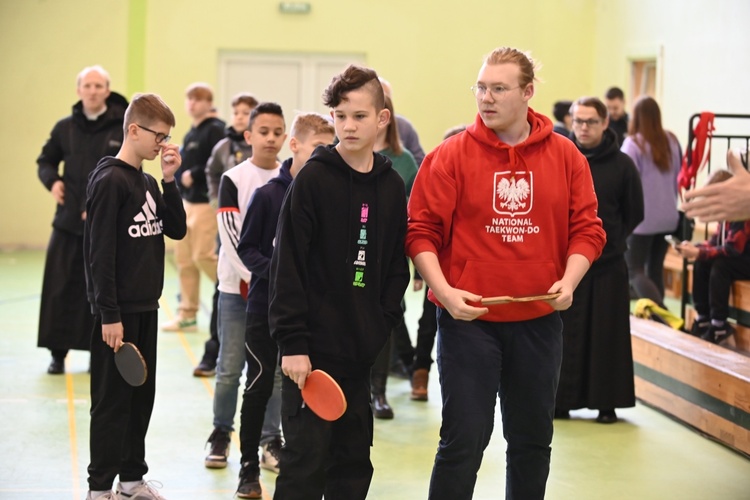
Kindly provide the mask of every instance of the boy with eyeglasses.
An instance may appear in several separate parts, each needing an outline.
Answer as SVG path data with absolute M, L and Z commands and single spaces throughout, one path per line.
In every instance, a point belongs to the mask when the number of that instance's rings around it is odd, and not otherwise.
M 94 329 L 91 336 L 91 403 L 89 485 L 88 499 L 132 498 L 137 499 L 163 499 L 151 485 L 142 480 L 148 469 L 145 459 L 145 439 L 154 403 L 157 347 L 158 301 L 162 293 L 164 274 L 164 236 L 179 240 L 186 234 L 186 217 L 174 177 L 181 161 L 178 146 L 168 143 L 170 130 L 175 124 L 174 116 L 167 105 L 155 94 L 137 94 L 125 112 L 123 144 L 116 156 L 103 158 L 91 174 L 87 191 L 86 218 L 83 244 L 88 298 L 94 318 Z M 146 362 L 148 376 L 145 383 L 137 388 L 128 385 L 118 371 L 113 357 L 124 341 L 135 344 Z M 142 170 L 142 161 L 155 159 L 161 153 L 162 195 L 154 178 Z M 114 480 L 119 475 L 117 493 L 111 491 Z
M 517 49 L 502 47 L 486 56 L 473 89 L 479 114 L 465 132 L 445 140 L 425 158 L 416 179 L 408 205 L 409 223 L 405 248 L 430 289 L 429 297 L 438 307 L 438 364 L 443 402 L 441 436 L 432 474 L 429 499 L 471 499 L 484 451 L 493 431 L 495 407 L 499 396 L 503 420 L 503 433 L 507 442 L 506 497 L 528 500 L 543 499 L 549 472 L 555 396 L 562 354 L 562 324 L 558 311 L 570 308 L 574 290 L 602 249 L 606 237 L 596 214 L 597 202 L 587 162 L 571 141 L 552 132 L 552 121 L 528 107 L 534 93 L 535 65 L 529 56 Z M 557 299 L 485 306 L 480 303 L 483 297 L 506 295 L 520 297 L 559 292 Z
M 629 282 L 624 254 L 627 247 L 627 238 L 644 217 L 643 190 L 639 173 L 630 157 L 621 151 L 614 131 L 608 127 L 608 115 L 606 105 L 596 97 L 585 97 L 574 101 L 572 108 L 574 141 L 579 150 L 586 158 L 591 172 L 598 201 L 598 213 L 607 236 L 607 241 L 600 258 L 596 261 L 576 289 L 572 306 L 561 314 L 564 323 L 562 368 L 556 399 L 555 418 L 569 418 L 569 410 L 583 408 L 598 409 L 597 423 L 609 424 L 617 422 L 616 408 L 627 408 L 635 405 L 632 352 L 631 347 Z

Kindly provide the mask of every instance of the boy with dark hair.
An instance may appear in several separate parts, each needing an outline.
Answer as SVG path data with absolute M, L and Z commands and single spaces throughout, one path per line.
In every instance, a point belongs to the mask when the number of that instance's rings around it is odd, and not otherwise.
M 243 397 L 241 416 L 240 443 L 242 454 L 242 466 L 237 494 L 239 498 L 262 498 L 262 493 L 259 480 L 259 467 L 279 473 L 278 461 L 281 445 L 278 426 L 281 402 L 280 391 L 281 379 L 278 364 L 278 347 L 270 336 L 268 320 L 268 285 L 270 261 L 272 256 L 278 219 L 284 197 L 291 182 L 307 161 L 316 147 L 333 143 L 335 132 L 330 122 L 317 113 L 298 115 L 292 125 L 289 146 L 294 155 L 282 164 L 279 175 L 254 192 L 247 210 L 238 247 L 238 254 L 247 268 L 253 275 L 248 294 L 245 337 L 247 364 L 247 380 Z M 263 447 L 263 453 L 259 464 L 258 455 L 258 446 Z M 270 419 L 270 412 L 276 417 Z
M 235 95 L 231 102 L 232 110 L 232 123 L 226 129 L 226 137 L 216 144 L 206 165 L 206 176 L 210 203 L 217 204 L 219 186 L 222 174 L 231 168 L 241 163 L 252 156 L 252 148 L 244 138 L 244 133 L 249 127 L 250 114 L 260 104 L 252 95 L 245 93 Z
M 283 111 L 277 103 L 260 103 L 250 115 L 249 129 L 245 131 L 245 140 L 254 148 L 252 157 L 223 174 L 220 181 L 217 218 L 221 243 L 218 267 L 218 327 L 220 346 L 217 366 L 216 385 L 213 402 L 214 429 L 208 440 L 211 449 L 204 463 L 207 468 L 226 468 L 233 422 L 236 411 L 239 382 L 245 362 L 244 346 L 247 285 L 251 280 L 251 274 L 237 255 L 239 231 L 247 214 L 249 200 L 257 188 L 261 187 L 278 174 L 280 167 L 277 156 L 286 138 Z M 277 413 L 275 420 L 278 435 L 279 417 Z
M 620 147 L 623 144 L 628 131 L 629 117 L 625 109 L 625 99 L 624 92 L 618 87 L 610 87 L 605 94 L 605 101 L 609 116 L 609 128 L 616 134 Z
M 91 340 L 91 404 L 89 486 L 88 499 L 106 498 L 163 499 L 143 478 L 148 470 L 145 460 L 145 439 L 154 403 L 157 342 L 158 301 L 162 293 L 164 273 L 164 235 L 179 240 L 186 234 L 186 218 L 174 176 L 181 162 L 178 146 L 168 143 L 170 130 L 176 123 L 168 106 L 155 94 L 136 94 L 124 114 L 124 142 L 116 157 L 104 157 L 90 175 L 86 205 L 87 215 L 84 231 L 84 254 L 88 297 L 94 316 L 94 327 Z M 144 358 L 149 376 L 143 386 L 131 387 L 121 377 L 115 365 L 114 356 L 124 341 L 134 343 Z M 142 170 L 142 161 L 155 159 L 161 152 L 162 195 L 153 177 Z M 114 494 L 110 491 L 117 475 L 121 479 Z
M 335 146 L 318 147 L 290 187 L 280 214 L 276 245 L 271 262 L 269 322 L 272 336 L 279 346 L 282 371 L 282 423 L 286 443 L 281 453 L 280 474 L 276 482 L 275 498 L 284 500 L 307 499 L 366 499 L 373 471 L 370 456 L 373 428 L 368 379 L 371 366 L 403 313 L 400 302 L 410 277 L 404 250 L 406 196 L 403 182 L 386 158 L 372 151 L 379 130 L 388 125 L 389 113 L 384 107 L 384 92 L 374 70 L 352 65 L 334 78 L 324 94 L 324 103 L 331 108 L 339 143 Z M 323 421 L 303 404 L 300 391 L 313 368 L 328 372 L 340 385 L 348 402 L 346 413 L 336 422 Z
M 572 101 L 568 100 L 554 102 L 553 109 L 553 115 L 556 121 L 553 127 L 553 131 L 570 139 L 570 133 L 572 129 L 572 120 L 571 111 Z

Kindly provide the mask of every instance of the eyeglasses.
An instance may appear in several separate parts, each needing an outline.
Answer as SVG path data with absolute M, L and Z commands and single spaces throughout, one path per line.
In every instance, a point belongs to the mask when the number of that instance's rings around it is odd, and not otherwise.
M 602 120 L 595 119 L 581 120 L 583 119 L 574 118 L 572 121 L 574 125 L 581 126 L 585 125 L 590 128 L 598 125 L 603 122 L 600 121 Z
M 138 127 L 146 131 L 153 133 L 155 137 L 156 144 L 160 144 L 164 142 L 168 143 L 170 141 L 171 137 L 170 135 L 167 135 L 163 133 L 157 132 L 141 125 L 140 124 L 136 124 Z
M 476 84 L 469 88 L 477 99 L 481 99 L 485 96 L 488 91 L 494 100 L 502 99 L 506 95 L 508 91 L 520 88 L 520 85 L 515 87 L 507 88 L 503 86 L 499 85 L 492 86 L 489 88 L 483 85 Z

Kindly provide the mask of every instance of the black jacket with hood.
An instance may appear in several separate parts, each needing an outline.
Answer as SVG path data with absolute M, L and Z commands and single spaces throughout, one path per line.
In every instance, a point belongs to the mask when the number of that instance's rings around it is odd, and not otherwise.
M 283 162 L 278 176 L 256 190 L 251 197 L 243 223 L 239 242 L 237 248 L 237 252 L 244 265 L 251 272 L 252 276 L 247 297 L 247 313 L 267 315 L 269 304 L 268 296 L 270 263 L 273 252 L 278 218 L 286 192 L 293 179 L 290 172 L 292 161 L 291 157 Z
M 620 150 L 615 132 L 605 128 L 601 144 L 593 148 L 585 149 L 575 140 L 576 145 L 588 161 L 598 201 L 598 214 L 606 234 L 606 243 L 599 259 L 591 265 L 594 266 L 608 262 L 614 258 L 621 258 L 627 248 L 627 238 L 644 217 L 644 200 L 640 175 L 632 159 Z
M 272 337 L 279 343 L 280 356 L 309 354 L 313 369 L 323 369 L 336 378 L 367 377 L 371 366 L 384 345 L 391 330 L 403 316 L 401 301 L 409 280 L 409 271 L 404 248 L 406 225 L 406 200 L 404 183 L 387 158 L 374 152 L 373 169 L 367 173 L 356 172 L 346 163 L 333 146 L 319 146 L 292 183 L 283 204 L 279 219 L 274 252 L 271 260 L 269 322 Z
M 102 325 L 121 322 L 120 313 L 135 313 L 156 310 L 163 286 L 165 245 L 163 235 L 180 240 L 186 233 L 186 217 L 181 198 L 174 182 L 166 183 L 162 181 L 163 196 L 154 177 L 114 157 L 104 157 L 91 174 L 87 191 L 87 217 L 84 230 L 84 255 L 88 297 L 93 313 L 102 315 Z
M 65 188 L 64 205 L 56 205 L 56 212 L 52 224 L 55 228 L 79 236 L 83 234 L 83 225 L 82 213 L 85 209 L 87 184 L 89 175 L 103 157 L 117 155 L 123 140 L 123 118 L 129 102 L 121 95 L 112 91 L 106 101 L 107 110 L 95 120 L 88 120 L 83 111 L 83 104 L 79 100 L 72 108 L 72 114 L 56 123 L 37 160 L 39 179 L 49 191 L 57 180 L 63 180 Z M 64 162 L 63 175 L 59 173 L 59 163 Z
M 211 117 L 205 119 L 196 126 L 191 127 L 185 136 L 181 151 L 182 163 L 175 175 L 177 186 L 184 200 L 193 203 L 208 203 L 209 199 L 206 172 L 207 163 L 215 145 L 225 137 L 225 123 L 217 118 Z M 181 178 L 182 174 L 189 169 L 193 182 L 189 188 L 182 185 Z

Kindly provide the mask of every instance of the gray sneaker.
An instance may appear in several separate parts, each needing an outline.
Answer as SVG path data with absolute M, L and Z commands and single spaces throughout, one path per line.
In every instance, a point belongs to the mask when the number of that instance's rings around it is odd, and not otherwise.
M 118 483 L 115 494 L 119 495 L 118 499 L 145 500 L 167 500 L 159 494 L 156 490 L 161 488 L 164 486 L 159 482 L 154 480 L 146 482 L 141 480 L 141 484 L 135 488 L 131 493 L 125 493 L 122 489 L 122 484 Z

